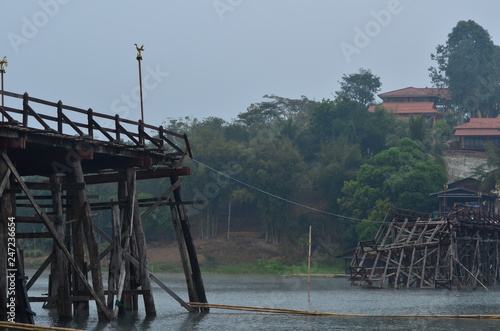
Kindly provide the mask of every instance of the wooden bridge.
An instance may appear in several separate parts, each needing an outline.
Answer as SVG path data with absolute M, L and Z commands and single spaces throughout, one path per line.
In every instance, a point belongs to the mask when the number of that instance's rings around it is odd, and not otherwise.
M 156 316 L 156 310 L 151 289 L 151 281 L 155 282 L 190 312 L 208 312 L 208 308 L 196 308 L 189 305 L 149 272 L 145 238 L 142 220 L 159 206 L 170 206 L 189 294 L 189 302 L 207 302 L 195 248 L 190 231 L 189 221 L 184 206 L 189 203 L 182 200 L 181 187 L 183 176 L 190 175 L 190 169 L 182 165 L 184 158 L 193 154 L 187 136 L 144 123 L 66 105 L 61 102 L 51 102 L 19 94 L 4 91 L 5 104 L 0 109 L 2 120 L 0 125 L 0 230 L 2 241 L 0 248 L 0 300 L 2 320 L 9 319 L 9 311 L 14 311 L 17 322 L 34 323 L 30 302 L 41 301 L 48 307 L 56 307 L 60 318 L 89 314 L 89 301 L 95 301 L 100 320 L 111 320 L 118 315 L 118 305 L 130 310 L 137 310 L 138 296 L 142 296 L 147 316 Z M 16 238 L 52 238 L 54 249 L 29 281 L 24 274 L 22 248 Z M 138 199 L 137 180 L 168 177 L 170 183 L 162 196 L 154 199 Z M 116 201 L 90 203 L 87 189 L 91 184 L 116 183 Z M 47 297 L 29 297 L 29 290 L 50 264 L 50 273 Z M 93 210 L 110 209 L 112 234 L 107 233 L 92 222 Z M 44 230 L 37 233 L 20 233 L 15 226 L 22 223 L 43 224 Z M 102 260 L 109 255 L 109 271 L 105 290 L 101 267 Z M 98 249 L 98 235 L 109 243 L 103 252 Z M 16 210 L 28 207 L 30 216 L 17 215 Z M 15 309 L 8 309 L 9 300 L 16 302 Z M 15 274 L 15 285 L 11 281 L 10 272 Z M 9 290 L 15 287 L 15 297 Z M 140 207 L 148 207 L 141 214 Z M 89 271 L 92 279 L 91 285 L 88 278 Z
M 500 278 L 500 216 L 476 208 L 461 208 L 440 217 L 404 210 L 390 209 L 385 221 L 380 227 L 374 240 L 360 242 L 351 264 L 351 284 L 361 287 L 378 288 L 390 287 L 397 288 L 405 287 L 432 288 L 474 288 L 478 286 L 498 285 Z

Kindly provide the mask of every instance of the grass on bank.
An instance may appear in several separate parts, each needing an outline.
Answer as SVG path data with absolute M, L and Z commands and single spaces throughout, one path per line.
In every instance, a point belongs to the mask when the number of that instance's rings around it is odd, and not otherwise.
M 299 265 L 286 265 L 278 261 L 274 261 L 261 259 L 253 263 L 241 263 L 230 265 L 214 265 L 206 264 L 200 266 L 202 273 L 219 274 L 273 274 L 277 275 L 300 274 L 307 274 L 307 263 Z M 311 274 L 345 274 L 344 261 L 336 258 L 331 264 L 311 262 Z M 183 272 L 181 264 L 172 264 L 160 263 L 149 263 L 149 269 L 153 272 Z

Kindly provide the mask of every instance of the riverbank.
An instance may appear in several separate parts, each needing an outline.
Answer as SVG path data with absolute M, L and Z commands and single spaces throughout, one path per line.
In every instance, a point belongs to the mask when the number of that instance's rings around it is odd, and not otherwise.
M 224 237 L 208 240 L 194 240 L 200 265 L 203 273 L 226 274 L 267 274 L 288 275 L 307 274 L 307 252 L 299 247 L 292 247 L 285 245 L 275 245 L 266 243 L 258 232 L 235 232 L 228 238 Z M 182 266 L 177 242 L 164 243 L 160 242 L 153 242 L 148 244 L 148 253 L 149 269 L 153 272 L 182 272 Z M 311 274 L 331 275 L 344 273 L 344 262 L 317 253 L 312 257 Z M 40 266 L 47 256 L 25 257 L 25 266 L 32 268 L 36 268 Z M 107 268 L 108 262 L 105 257 L 102 264 L 103 268 Z

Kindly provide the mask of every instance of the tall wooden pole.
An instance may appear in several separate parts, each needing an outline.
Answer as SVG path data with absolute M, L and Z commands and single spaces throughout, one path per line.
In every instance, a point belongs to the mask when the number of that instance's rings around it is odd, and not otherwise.
M 7 64 L 7 61 L 5 57 L 4 56 L 4 60 L 0 61 L 0 65 L 1 83 L 1 89 L 2 93 L 1 102 L 2 107 L 4 107 L 4 93 L 3 95 L 4 89 L 4 76 L 5 70 L 4 66 L 8 65 Z M 4 120 L 4 116 L 2 113 L 2 123 Z
M 227 240 L 231 239 L 230 238 L 230 230 L 231 214 L 231 202 L 232 202 L 230 198 L 229 202 L 228 211 L 228 219 L 227 223 L 228 221 L 227 228 Z
M 139 78 L 140 95 L 141 115 L 141 120 L 143 124 L 144 122 L 144 114 L 143 103 L 142 74 L 141 69 L 142 53 L 140 52 L 144 51 L 144 45 L 143 45 L 140 47 L 137 46 L 137 44 L 135 44 L 137 51 L 138 52 L 136 58 L 138 62 Z
M 310 302 L 310 276 L 311 258 L 311 251 L 312 233 L 312 226 L 309 226 L 309 231 L 308 250 L 308 302 Z

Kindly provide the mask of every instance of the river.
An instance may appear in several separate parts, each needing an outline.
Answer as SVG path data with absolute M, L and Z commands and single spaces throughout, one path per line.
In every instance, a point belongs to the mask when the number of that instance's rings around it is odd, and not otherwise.
M 68 322 L 59 322 L 54 310 L 42 309 L 40 303 L 33 303 L 32 308 L 37 314 L 35 321 L 39 325 L 58 326 L 98 331 L 119 330 L 217 330 L 416 330 L 500 330 L 500 320 L 443 318 L 376 317 L 372 315 L 450 315 L 475 314 L 500 314 L 500 288 L 479 289 L 470 291 L 446 290 L 393 289 L 373 290 L 353 288 L 346 279 L 315 277 L 311 279 L 310 303 L 308 302 L 307 285 L 307 278 L 254 275 L 203 275 L 208 301 L 215 304 L 267 307 L 338 313 L 371 315 L 366 317 L 342 317 L 260 313 L 213 309 L 210 314 L 190 314 L 167 294 L 153 283 L 157 314 L 157 318 L 146 318 L 140 297 L 141 308 L 135 313 L 129 313 L 122 320 L 111 323 L 98 323 L 95 304 L 91 301 L 91 316 L 84 318 L 76 318 Z M 185 280 L 181 274 L 158 274 L 161 280 L 182 298 L 187 300 Z M 43 274 L 30 291 L 30 295 L 37 296 L 47 292 L 46 286 L 47 276 Z

